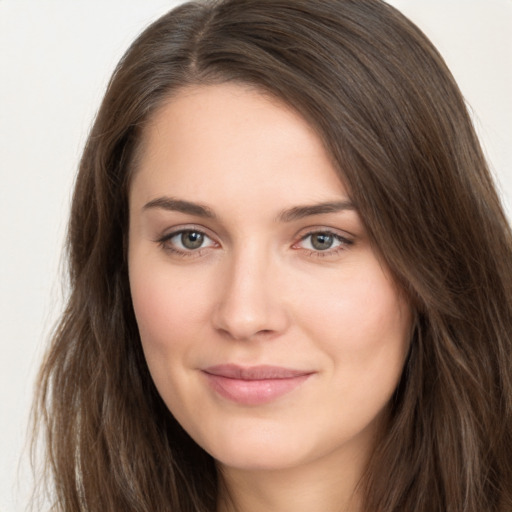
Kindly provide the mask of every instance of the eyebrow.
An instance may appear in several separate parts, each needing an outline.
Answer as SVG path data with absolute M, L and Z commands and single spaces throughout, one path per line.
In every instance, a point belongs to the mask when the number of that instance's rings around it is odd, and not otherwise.
M 216 216 L 211 209 L 204 205 L 183 200 L 167 197 L 159 197 L 145 204 L 143 208 L 145 210 L 156 208 L 163 209 L 169 211 L 175 211 L 200 217 L 209 218 L 215 218 Z
M 276 221 L 288 223 L 310 216 L 339 212 L 347 210 L 356 210 L 354 204 L 348 200 L 340 201 L 328 202 L 311 205 L 303 205 L 284 210 L 277 216 Z M 208 207 L 201 204 L 169 197 L 163 196 L 150 201 L 144 205 L 143 210 L 158 208 L 170 211 L 177 211 L 183 213 L 205 218 L 216 218 L 215 213 Z
M 348 200 L 343 201 L 329 202 L 312 205 L 297 206 L 283 211 L 278 215 L 277 220 L 283 222 L 292 222 L 307 217 L 311 216 L 338 212 L 348 210 L 354 210 L 356 209 L 354 204 Z

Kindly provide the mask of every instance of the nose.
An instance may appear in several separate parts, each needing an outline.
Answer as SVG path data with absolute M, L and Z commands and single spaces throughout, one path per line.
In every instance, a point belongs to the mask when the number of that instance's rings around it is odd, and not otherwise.
M 236 340 L 249 340 L 262 337 L 271 338 L 283 333 L 288 328 L 288 314 L 285 306 L 284 291 L 278 282 L 279 270 L 272 258 L 258 250 L 252 250 L 247 247 L 238 255 L 234 255 L 230 260 L 225 262 L 225 267 L 221 277 L 222 281 L 218 291 L 218 299 L 212 317 L 214 328 L 230 338 Z

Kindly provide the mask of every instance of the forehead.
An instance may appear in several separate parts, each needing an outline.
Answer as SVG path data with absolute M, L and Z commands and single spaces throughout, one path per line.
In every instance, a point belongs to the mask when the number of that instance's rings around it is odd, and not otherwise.
M 340 195 L 346 196 L 346 191 L 320 138 L 302 116 L 282 101 L 247 86 L 229 83 L 217 85 L 186 87 L 170 97 L 151 119 L 144 130 L 137 169 L 132 184 L 132 192 L 136 191 L 150 200 L 159 192 L 179 193 L 195 200 L 205 202 L 216 199 L 233 201 L 241 195 L 248 199 L 254 196 L 280 196 L 282 201 L 313 202 L 338 199 Z

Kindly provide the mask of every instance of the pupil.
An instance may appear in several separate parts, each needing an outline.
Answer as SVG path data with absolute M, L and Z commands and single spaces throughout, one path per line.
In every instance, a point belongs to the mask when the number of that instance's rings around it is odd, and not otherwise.
M 201 233 L 192 231 L 188 231 L 181 234 L 181 241 L 184 247 L 188 249 L 195 249 L 200 248 L 204 240 L 204 235 Z
M 333 242 L 333 235 L 323 233 L 313 234 L 311 242 L 313 247 L 317 250 L 327 250 L 332 246 Z

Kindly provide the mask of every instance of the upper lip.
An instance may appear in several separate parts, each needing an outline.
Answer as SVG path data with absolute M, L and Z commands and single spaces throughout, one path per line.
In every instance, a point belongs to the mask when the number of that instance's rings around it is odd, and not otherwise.
M 259 380 L 282 379 L 293 378 L 308 375 L 315 372 L 305 370 L 291 369 L 277 366 L 267 365 L 262 365 L 247 367 L 241 366 L 234 364 L 222 364 L 209 367 L 203 369 L 204 372 L 208 374 L 227 378 L 243 380 Z

